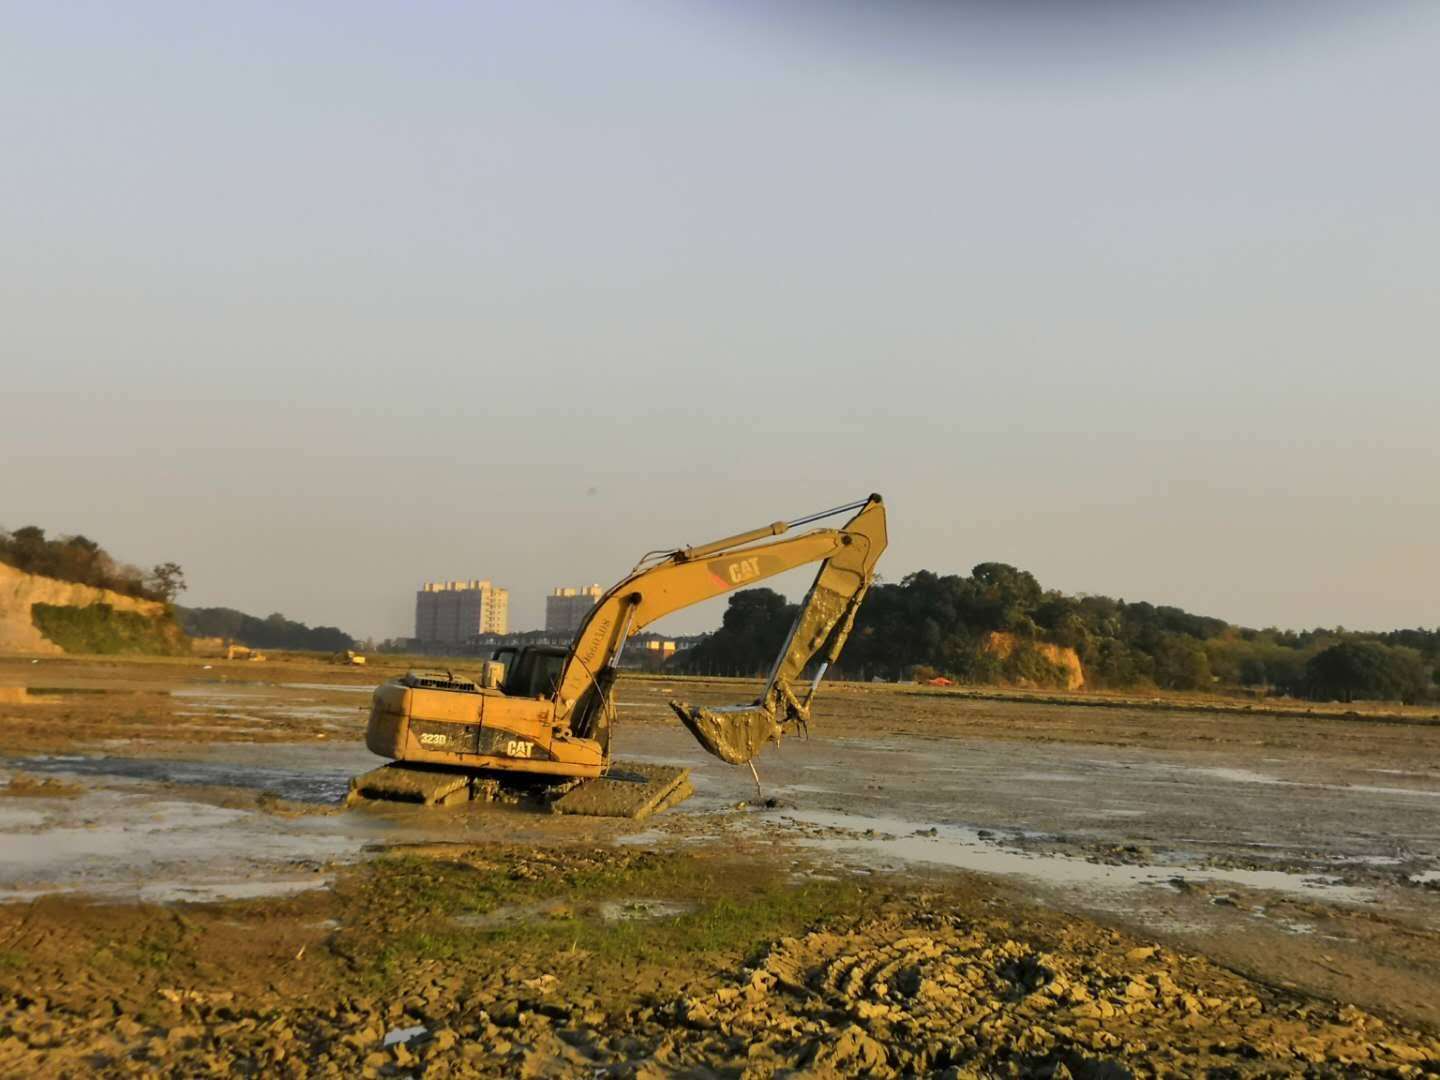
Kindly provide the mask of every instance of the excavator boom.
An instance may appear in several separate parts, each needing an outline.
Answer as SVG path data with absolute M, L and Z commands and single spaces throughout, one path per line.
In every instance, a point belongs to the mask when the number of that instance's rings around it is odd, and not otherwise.
M 752 704 L 708 709 L 673 700 L 670 704 L 684 724 L 708 751 L 733 764 L 748 764 L 766 743 L 778 740 L 786 728 L 808 728 L 811 701 L 827 668 L 837 659 L 851 629 L 860 604 L 873 579 L 875 565 L 887 544 L 885 507 L 878 496 L 872 496 L 837 533 L 840 541 L 833 553 L 825 559 L 796 616 L 761 696 Z M 807 688 L 798 684 L 804 669 L 824 649 L 824 658 Z

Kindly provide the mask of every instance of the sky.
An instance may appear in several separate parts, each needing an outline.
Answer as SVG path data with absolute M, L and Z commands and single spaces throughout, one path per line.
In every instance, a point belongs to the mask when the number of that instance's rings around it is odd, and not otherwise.
M 411 633 L 415 590 L 424 580 L 487 577 L 510 589 L 513 628 L 537 627 L 552 585 L 614 582 L 647 550 L 700 542 L 880 492 L 890 508 L 885 580 L 1001 560 L 1032 571 L 1046 587 L 1170 604 L 1251 626 L 1387 628 L 1440 624 L 1440 273 L 1440 140 L 1435 139 L 1440 9 L 1432 0 L 1215 2 L 1168 0 L 727 0 L 199 5 L 12 3 L 0 41 L 0 526 L 86 534 L 133 563 L 181 562 L 191 586 L 181 602 L 287 616 L 378 638 Z M 720 600 L 661 623 L 677 634 L 716 626 Z M 809 581 L 803 570 L 779 583 L 797 597 Z

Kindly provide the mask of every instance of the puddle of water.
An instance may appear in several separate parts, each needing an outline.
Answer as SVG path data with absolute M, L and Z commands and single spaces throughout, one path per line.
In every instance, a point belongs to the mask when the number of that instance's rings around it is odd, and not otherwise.
M 408 1042 L 426 1034 L 428 1029 L 422 1025 L 410 1027 L 393 1029 L 385 1034 L 382 1043 L 382 1047 L 388 1047 Z
M 810 794 L 844 796 L 845 792 L 836 788 L 804 783 L 792 783 L 776 789 L 783 794 Z
M 286 896 L 329 887 L 333 880 L 330 876 L 317 876 L 301 880 L 277 880 L 201 882 L 164 881 L 138 884 L 97 884 L 54 886 L 41 888 L 0 890 L 0 904 L 27 903 L 46 896 L 83 894 L 86 898 L 157 904 L 184 902 L 196 903 Z
M 1440 791 L 1390 787 L 1386 786 L 1362 785 L 1345 785 L 1317 785 L 1331 790 L 1348 791 L 1356 791 L 1377 794 L 1440 798 Z
M 0 837 L 0 902 L 14 902 L 53 892 L 74 892 L 152 902 L 193 901 L 273 895 L 323 887 L 328 879 L 316 871 L 331 860 L 357 857 L 370 839 L 331 817 L 293 819 L 128 790 L 91 787 L 70 798 L 34 798 L 35 807 L 24 807 L 40 820 L 8 817 Z M 73 761 L 57 775 L 77 779 Z
M 46 820 L 46 814 L 33 809 L 7 806 L 0 806 L 0 828 L 7 829 L 21 829 L 37 827 L 43 825 Z
M 374 684 L 366 685 L 314 683 L 292 683 L 278 684 L 282 689 L 300 689 L 333 692 L 372 694 L 376 688 Z
M 89 687 L 12 686 L 0 686 L 0 704 L 36 705 L 60 703 L 71 697 L 81 696 L 169 697 L 169 691 L 165 690 Z
M 279 797 L 298 802 L 336 805 L 344 800 L 351 777 L 374 767 L 369 754 L 335 755 L 344 758 L 320 766 L 296 767 L 207 760 L 161 759 L 101 756 L 89 757 L 58 756 L 18 759 L 10 763 L 14 768 L 45 775 L 67 774 L 78 777 L 108 777 L 176 784 L 228 787 L 271 792 Z M 291 744 L 273 744 L 269 759 L 285 761 L 299 756 Z
M 605 901 L 600 904 L 600 916 L 607 922 L 642 921 L 679 916 L 692 910 L 695 905 L 662 899 L 632 899 L 623 901 Z
M 1014 780 L 1024 782 L 1065 782 L 1069 783 L 1080 782 L 1089 779 L 1080 775 L 1039 772 L 1025 772 L 1013 775 Z
M 211 699 L 218 701 L 253 700 L 256 696 L 256 690 L 238 687 L 230 688 L 223 686 L 207 685 L 196 687 L 179 687 L 170 692 L 173 697 L 186 700 Z
M 791 811 L 765 817 L 845 832 L 841 835 L 811 835 L 798 838 L 800 846 L 866 857 L 872 864 L 878 859 L 898 863 L 920 863 L 945 866 L 991 874 L 1024 877 L 1052 886 L 1081 888 L 1091 892 L 1117 894 L 1176 881 L 1218 881 L 1308 898 L 1357 904 L 1375 902 L 1373 891 L 1279 871 L 1096 864 L 1077 857 L 1058 853 L 1027 853 L 1000 848 L 985 842 L 974 829 L 948 825 L 931 827 L 934 835 L 917 835 L 921 828 L 918 822 L 817 811 Z
M 215 882 L 211 883 L 183 882 L 163 882 L 143 885 L 135 893 L 135 898 L 144 903 L 208 902 L 286 896 L 330 887 L 333 880 L 330 876 L 318 874 L 306 879 L 293 879 Z M 112 895 L 131 895 L 126 890 L 116 889 Z
M 366 711 L 364 706 L 333 706 L 315 705 L 313 706 L 279 706 L 272 710 L 288 717 L 299 717 L 321 719 L 350 719 L 359 717 Z
M 177 842 L 176 834 L 188 831 L 207 831 L 248 817 L 247 812 L 191 803 L 157 803 L 149 805 L 150 815 L 143 817 L 132 817 L 123 824 L 80 823 L 73 827 L 51 827 L 40 833 L 20 833 L 0 834 L 0 861 L 5 877 L 14 871 L 82 859 L 124 858 L 150 846 L 154 833 L 170 833 L 166 840 L 173 845 Z
M 1285 784 L 1290 782 L 1245 768 L 1223 767 L 1193 767 L 1183 770 L 1189 773 L 1198 774 L 1233 783 L 1276 784 Z
M 1179 767 L 1178 771 L 1187 774 L 1196 774 L 1234 783 L 1274 785 L 1320 790 L 1347 792 L 1362 792 L 1372 794 L 1427 797 L 1440 797 L 1440 791 L 1377 785 L 1332 783 L 1309 783 L 1287 780 L 1243 768 L 1225 767 Z M 1388 770 L 1367 770 L 1378 772 L 1383 772 Z M 1401 774 L 1418 776 L 1424 774 Z
M 452 917 L 451 921 L 457 925 L 473 929 L 493 929 L 517 922 L 543 918 L 558 918 L 570 914 L 571 907 L 559 899 L 521 904 L 502 905 L 486 912 L 463 914 Z

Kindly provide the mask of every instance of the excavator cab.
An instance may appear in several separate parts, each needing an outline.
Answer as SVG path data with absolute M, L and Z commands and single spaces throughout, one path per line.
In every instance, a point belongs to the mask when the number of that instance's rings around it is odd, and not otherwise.
M 506 675 L 500 688 L 507 697 L 552 698 L 559 685 L 569 651 L 566 647 L 546 645 L 531 645 L 520 648 L 507 647 L 496 650 L 491 659 L 504 663 Z

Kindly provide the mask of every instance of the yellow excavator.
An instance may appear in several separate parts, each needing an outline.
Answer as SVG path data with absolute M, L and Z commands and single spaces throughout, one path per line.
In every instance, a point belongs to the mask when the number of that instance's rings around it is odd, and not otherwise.
M 626 577 L 607 591 L 589 612 L 568 648 L 547 645 L 499 649 L 473 680 L 445 672 L 410 672 L 375 689 L 365 741 L 371 751 L 393 761 L 351 782 L 351 801 L 386 798 L 442 805 L 495 795 L 502 785 L 530 782 L 562 793 L 550 803 L 557 811 L 638 818 L 689 796 L 688 770 L 611 761 L 610 751 L 617 665 L 627 639 L 667 614 L 816 561 L 821 564 L 759 698 L 745 705 L 709 708 L 671 701 L 679 718 L 706 750 L 732 764 L 749 766 L 764 745 L 808 724 L 812 700 L 826 669 L 840 653 L 887 542 L 885 509 L 879 494 L 789 522 L 778 522 L 702 545 L 648 553 Z M 853 516 L 838 528 L 816 528 L 791 536 L 790 531 L 853 510 Z M 807 686 L 802 677 L 806 667 L 823 652 L 822 660 Z

